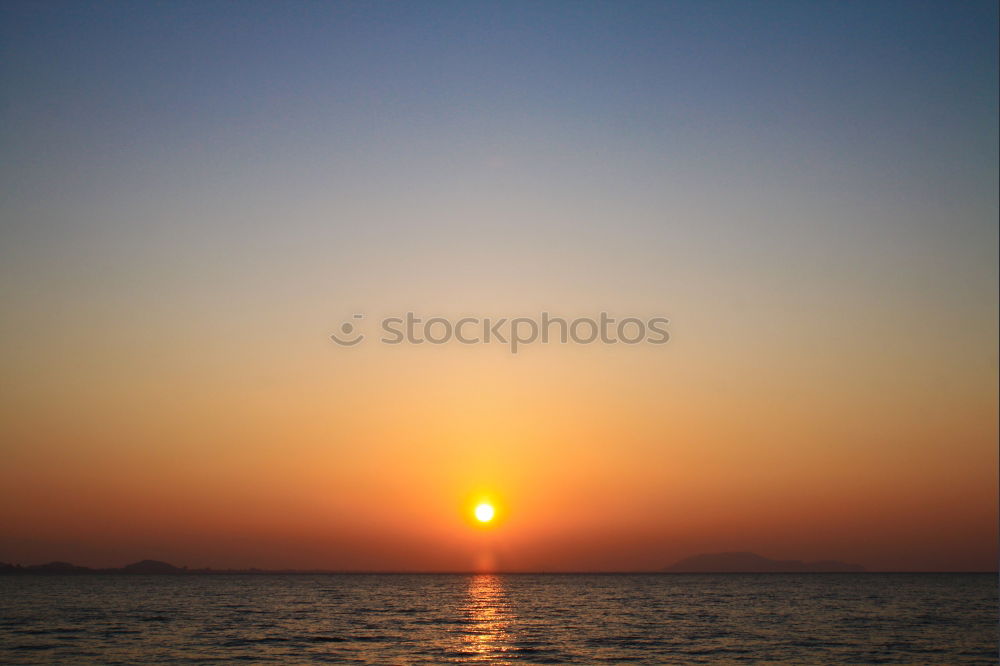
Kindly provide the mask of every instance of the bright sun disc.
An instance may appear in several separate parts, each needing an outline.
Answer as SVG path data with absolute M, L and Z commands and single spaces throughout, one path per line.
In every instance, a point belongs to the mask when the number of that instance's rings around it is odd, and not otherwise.
M 488 522 L 492 520 L 495 512 L 493 507 L 487 503 L 477 505 L 474 511 L 476 519 L 481 522 Z

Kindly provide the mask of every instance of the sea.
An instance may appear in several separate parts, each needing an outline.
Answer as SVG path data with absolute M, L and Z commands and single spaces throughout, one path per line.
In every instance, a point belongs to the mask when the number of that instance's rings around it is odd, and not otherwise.
M 286 664 L 319 662 L 374 664 L 515 663 L 577 663 L 700 664 L 754 662 L 804 664 L 847 663 L 994 664 L 998 662 L 998 579 L 996 574 L 703 574 L 317 575 L 0 575 L 0 663 L 96 663 L 107 664 L 272 662 Z

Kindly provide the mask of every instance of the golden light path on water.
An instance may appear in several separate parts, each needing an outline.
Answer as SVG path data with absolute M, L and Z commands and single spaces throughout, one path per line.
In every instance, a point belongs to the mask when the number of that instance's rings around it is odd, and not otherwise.
M 466 614 L 469 625 L 463 634 L 464 638 L 463 652 L 473 661 L 492 661 L 511 648 L 513 640 L 510 630 L 513 619 L 512 609 L 504 589 L 501 577 L 493 574 L 478 574 L 470 577 Z

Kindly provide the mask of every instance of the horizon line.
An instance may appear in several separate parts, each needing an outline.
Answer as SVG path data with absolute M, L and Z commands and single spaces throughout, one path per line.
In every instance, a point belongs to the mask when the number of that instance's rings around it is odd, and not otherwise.
M 810 574 L 835 575 L 876 574 L 987 574 L 1000 575 L 1000 568 L 989 570 L 944 569 L 928 570 L 911 570 L 893 569 L 846 571 L 674 571 L 666 569 L 606 570 L 506 570 L 486 571 L 476 570 L 334 569 L 267 569 L 255 567 L 241 568 L 192 567 L 186 566 L 174 567 L 175 571 L 128 571 L 128 565 L 116 567 L 91 567 L 58 561 L 52 561 L 47 563 L 23 565 L 18 563 L 0 562 L 0 576 L 12 572 L 15 568 L 19 573 L 37 575 L 80 575 L 93 574 L 138 575 L 362 575 L 654 575 L 789 575 Z M 75 574 L 71 571 L 38 570 L 50 564 L 68 564 L 77 570 Z

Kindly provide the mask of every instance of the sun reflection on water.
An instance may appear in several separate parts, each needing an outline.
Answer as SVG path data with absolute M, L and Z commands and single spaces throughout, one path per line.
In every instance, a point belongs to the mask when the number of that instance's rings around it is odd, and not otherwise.
M 494 660 L 502 656 L 510 647 L 512 641 L 511 628 L 513 614 L 500 576 L 489 574 L 479 574 L 471 577 L 468 590 L 468 598 L 465 609 L 469 625 L 464 633 L 464 651 L 474 660 Z

